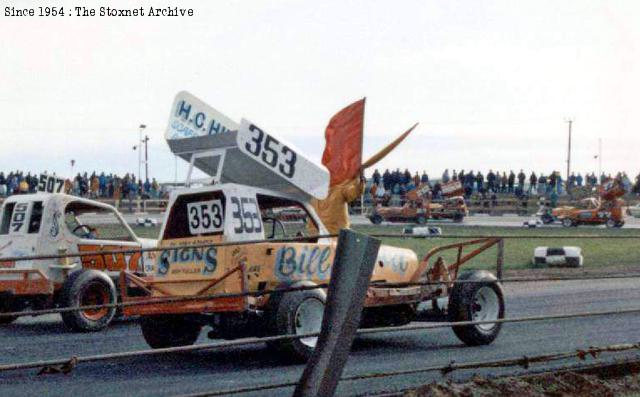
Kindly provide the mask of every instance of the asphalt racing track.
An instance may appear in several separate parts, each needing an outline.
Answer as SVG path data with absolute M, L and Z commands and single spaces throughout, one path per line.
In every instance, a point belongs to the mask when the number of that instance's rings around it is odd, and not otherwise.
M 91 363 L 80 363 L 69 375 L 55 374 L 37 376 L 37 370 L 16 371 L 0 373 L 0 396 L 84 396 L 88 395 L 125 396 L 164 396 L 215 391 L 298 380 L 304 366 L 284 362 L 264 346 L 260 344 L 217 351 L 202 351 Z M 558 352 L 587 347 L 638 341 L 640 337 L 640 317 L 636 314 L 621 315 L 528 323 L 505 324 L 499 337 L 492 345 L 483 347 L 464 347 L 448 328 L 427 331 L 395 332 L 358 338 L 355 342 L 344 375 L 417 368 L 434 365 L 445 365 L 454 360 L 459 363 Z M 57 314 L 36 318 L 23 318 L 0 329 L 0 358 L 1 364 L 117 352 L 147 348 L 136 322 L 132 320 L 120 322 L 103 332 L 79 334 L 66 333 Z M 640 307 L 640 279 L 529 283 L 513 283 L 505 286 L 507 297 L 507 317 L 566 313 Z M 442 377 L 438 372 L 371 380 L 341 382 L 337 395 L 354 395 L 397 390 Z M 242 395 L 265 396 L 291 395 L 291 388 Z M 483 370 L 475 373 L 494 374 L 521 372 L 521 367 L 504 370 Z M 550 365 L 534 364 L 532 370 L 576 363 L 572 361 Z M 462 371 L 448 376 L 465 379 L 475 372 Z M 204 331 L 198 343 L 209 342 Z

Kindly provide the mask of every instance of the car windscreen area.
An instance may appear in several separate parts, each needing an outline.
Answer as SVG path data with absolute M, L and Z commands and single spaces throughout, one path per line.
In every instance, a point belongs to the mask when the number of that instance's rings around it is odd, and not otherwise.
M 318 228 L 315 222 L 303 205 L 296 201 L 268 195 L 258 194 L 257 198 L 261 213 L 265 232 L 266 239 L 277 239 L 297 237 L 314 236 L 318 235 Z
M 172 206 L 164 230 L 163 239 L 176 239 L 203 236 L 223 235 L 224 231 L 225 195 L 220 191 L 183 195 L 178 197 Z
M 66 226 L 70 232 L 79 238 L 98 240 L 108 240 L 134 242 L 135 238 L 131 232 L 115 213 L 112 209 L 102 207 L 83 202 L 76 201 L 68 204 L 65 209 L 64 220 Z

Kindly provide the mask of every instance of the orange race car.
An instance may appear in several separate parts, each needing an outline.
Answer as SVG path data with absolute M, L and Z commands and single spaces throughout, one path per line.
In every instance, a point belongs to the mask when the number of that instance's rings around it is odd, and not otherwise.
M 450 219 L 456 222 L 462 222 L 464 217 L 468 215 L 468 209 L 465 202 L 464 197 L 461 196 L 462 186 L 459 181 L 453 181 L 443 185 L 443 193 L 444 199 L 438 203 L 431 200 L 430 190 L 428 185 L 423 185 L 411 191 L 407 195 L 407 202 L 401 207 L 384 207 L 380 205 L 376 205 L 368 217 L 373 224 L 379 224 L 383 221 L 396 222 L 411 222 L 419 224 L 425 224 L 428 219 Z
M 577 226 L 581 224 L 592 225 L 605 225 L 610 228 L 623 226 L 625 222 L 623 208 L 625 203 L 620 197 L 624 195 L 625 191 L 621 183 L 615 180 L 611 180 L 599 187 L 599 198 L 592 197 L 581 200 L 576 206 L 564 206 L 540 212 L 541 220 L 546 224 L 556 221 L 560 221 L 564 227 Z

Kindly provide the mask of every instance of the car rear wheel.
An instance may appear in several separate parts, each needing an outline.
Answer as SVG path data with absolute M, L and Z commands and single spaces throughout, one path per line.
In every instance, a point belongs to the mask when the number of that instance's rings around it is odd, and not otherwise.
M 473 321 L 490 321 L 504 318 L 505 307 L 504 302 L 504 294 L 500 285 L 495 277 L 487 271 L 473 271 L 462 273 L 457 280 L 477 281 L 472 283 L 455 283 L 449 298 L 449 309 L 448 318 L 450 322 Z M 452 328 L 457 337 L 466 344 L 470 346 L 484 345 L 489 344 L 495 340 L 501 330 L 501 323 L 487 323 L 483 324 L 453 326 Z
M 202 325 L 195 322 L 182 315 L 156 315 L 152 316 L 143 316 L 140 321 L 141 330 L 144 338 L 148 345 L 154 349 L 163 348 L 193 345 L 197 340 L 202 329 Z
M 574 222 L 569 218 L 564 218 L 562 221 L 562 225 L 565 227 L 569 227 L 574 226 Z
M 607 228 L 613 228 L 617 226 L 617 222 L 614 219 L 610 218 L 608 218 L 605 224 Z
M 303 291 L 286 293 L 279 298 L 275 311 L 271 313 L 275 335 L 299 335 L 313 333 L 319 333 L 321 329 L 326 298 L 324 292 L 319 290 L 309 290 Z M 305 337 L 307 338 L 283 340 L 269 343 L 269 346 L 290 357 L 297 361 L 305 361 L 310 358 L 316 346 L 318 337 Z
M 116 288 L 112 280 L 103 272 L 95 270 L 85 270 L 71 274 L 64 283 L 61 299 L 61 306 L 66 307 L 91 306 L 113 304 L 117 303 L 117 293 Z M 64 324 L 71 330 L 84 332 L 91 331 L 97 331 L 106 327 L 114 317 L 116 312 L 116 307 L 109 307 L 105 308 L 88 309 L 61 313 Z

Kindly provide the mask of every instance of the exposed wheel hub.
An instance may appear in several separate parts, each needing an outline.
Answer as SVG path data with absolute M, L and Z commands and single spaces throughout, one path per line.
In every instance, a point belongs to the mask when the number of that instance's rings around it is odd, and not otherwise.
M 296 311 L 295 316 L 295 330 L 297 335 L 303 334 L 320 332 L 321 328 L 324 311 L 324 305 L 320 300 L 313 298 L 309 298 L 301 302 Z M 300 339 L 301 343 L 309 347 L 315 347 L 317 342 L 317 337 L 309 337 Z
M 476 291 L 471 307 L 473 321 L 489 321 L 498 319 L 499 311 L 499 300 L 497 294 L 491 287 L 484 286 Z M 489 331 L 497 325 L 494 323 L 489 323 L 485 324 L 481 324 L 475 326 L 484 331 Z

